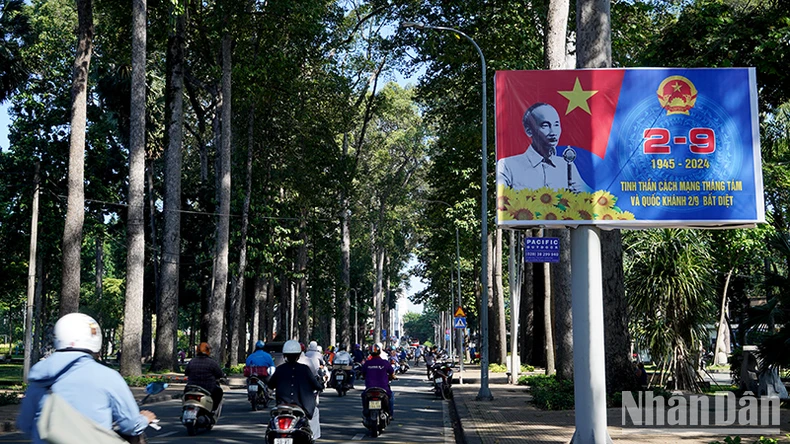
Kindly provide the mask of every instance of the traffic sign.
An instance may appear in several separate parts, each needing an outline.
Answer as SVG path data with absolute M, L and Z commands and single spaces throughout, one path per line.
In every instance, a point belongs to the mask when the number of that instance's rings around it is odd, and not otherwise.
M 464 317 L 455 317 L 454 320 L 454 328 L 459 329 L 465 329 L 467 326 L 466 318 Z
M 455 317 L 466 317 L 466 315 L 464 311 L 461 306 L 458 306 L 454 314 Z

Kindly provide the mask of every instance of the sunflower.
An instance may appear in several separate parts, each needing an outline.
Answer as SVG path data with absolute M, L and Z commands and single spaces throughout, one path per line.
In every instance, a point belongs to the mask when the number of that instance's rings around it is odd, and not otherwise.
M 503 184 L 499 184 L 497 188 L 497 209 L 500 211 L 507 211 L 510 205 L 515 199 L 517 192 L 511 188 Z
M 535 210 L 538 219 L 543 220 L 561 220 L 562 211 L 555 206 L 551 205 L 538 205 Z
M 507 208 L 504 210 L 500 210 L 499 217 L 500 220 L 531 220 L 535 219 L 534 210 L 530 209 L 534 204 L 531 194 L 527 192 L 529 190 L 515 191 L 511 189 L 508 195 L 509 202 Z
M 578 208 L 580 209 L 575 209 L 573 213 L 572 213 L 575 217 L 574 216 L 574 220 L 593 220 L 594 216 L 589 209 L 583 208 Z
M 557 191 L 547 187 L 543 187 L 535 191 L 535 197 L 538 202 L 543 205 L 548 205 L 553 206 L 559 203 L 558 193 Z
M 616 220 L 617 215 L 618 215 L 617 211 L 610 208 L 600 207 L 595 207 L 595 219 L 600 220 Z
M 622 213 L 618 213 L 615 218 L 617 219 L 615 220 L 635 220 L 635 218 L 634 214 L 628 211 L 623 211 Z
M 595 207 L 609 208 L 613 208 L 616 201 L 616 197 L 612 195 L 612 194 L 605 190 L 600 190 L 593 193 L 591 197 L 591 201 Z
M 562 210 L 565 211 L 575 206 L 578 198 L 576 194 L 567 190 L 563 190 L 558 196 L 558 200 L 557 207 Z

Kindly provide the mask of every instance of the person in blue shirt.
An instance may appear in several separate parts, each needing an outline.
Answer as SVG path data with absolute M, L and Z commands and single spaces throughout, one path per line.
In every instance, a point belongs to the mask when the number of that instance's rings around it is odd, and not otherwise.
M 362 364 L 364 362 L 365 358 L 364 352 L 361 349 L 360 344 L 355 344 L 352 353 L 353 358 L 354 362 Z
M 129 387 L 118 372 L 99 363 L 94 359 L 101 349 L 102 334 L 98 323 L 92 317 L 79 313 L 70 313 L 59 319 L 54 328 L 56 352 L 46 359 L 35 364 L 29 371 L 28 386 L 17 420 L 17 428 L 32 438 L 32 443 L 43 443 L 38 434 L 37 422 L 49 392 L 56 393 L 76 410 L 103 427 L 112 430 L 114 422 L 120 434 L 127 436 L 139 436 L 156 417 L 154 413 L 146 410 L 140 411 Z
M 275 367 L 274 361 L 271 355 L 264 350 L 265 344 L 262 340 L 258 340 L 255 345 L 255 351 L 248 356 L 245 363 L 247 367 Z

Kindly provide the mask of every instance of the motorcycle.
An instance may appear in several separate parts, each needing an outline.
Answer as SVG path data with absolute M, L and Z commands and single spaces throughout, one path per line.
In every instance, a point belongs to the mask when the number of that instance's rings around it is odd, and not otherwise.
M 181 421 L 185 426 L 189 436 L 195 436 L 200 430 L 204 429 L 210 431 L 220 417 L 222 402 L 214 412 L 213 400 L 210 392 L 197 385 L 186 385 L 182 403 Z
M 406 373 L 410 368 L 409 363 L 408 365 L 407 359 L 401 359 L 398 364 L 399 368 L 398 367 L 398 372 L 402 374 Z
M 452 364 L 445 362 L 435 364 L 433 371 L 434 392 L 437 396 L 441 396 L 443 400 L 448 400 L 453 397 L 452 388 L 452 377 L 453 375 Z
M 292 405 L 279 405 L 271 410 L 271 419 L 267 427 L 266 434 L 266 439 L 268 444 L 313 444 L 314 442 L 312 433 L 306 413 L 300 407 Z
M 363 394 L 363 425 L 369 430 L 371 437 L 378 437 L 389 424 L 391 420 L 389 412 L 389 396 L 384 388 L 370 387 Z
M 345 395 L 347 391 L 352 388 L 350 370 L 349 371 L 350 366 L 336 366 L 332 371 L 329 381 L 330 385 L 337 390 L 338 396 L 341 397 Z
M 271 400 L 270 390 L 263 379 L 265 375 L 251 375 L 247 380 L 248 397 L 252 410 L 256 411 L 260 409 L 267 408 L 270 400 Z
M 354 362 L 352 366 L 352 372 L 353 370 L 355 376 L 355 380 L 359 381 L 364 379 L 364 376 L 362 372 L 362 364 L 358 362 Z

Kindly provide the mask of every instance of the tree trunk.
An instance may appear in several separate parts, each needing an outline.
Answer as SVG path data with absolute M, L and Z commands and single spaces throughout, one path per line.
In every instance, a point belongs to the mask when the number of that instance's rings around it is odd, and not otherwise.
M 145 76 L 146 60 L 146 0 L 133 0 L 132 66 L 131 93 L 128 203 L 126 293 L 121 364 L 120 373 L 125 376 L 136 376 L 141 374 L 141 352 L 142 318 L 144 290 L 145 246 L 144 234 L 145 142 L 146 88 Z
M 628 321 L 627 317 L 628 309 L 624 288 L 624 274 L 622 264 L 623 256 L 621 230 L 601 231 L 601 249 L 603 278 L 604 332 L 606 359 L 606 369 L 607 391 L 611 393 L 624 390 L 635 390 L 639 388 L 639 383 L 634 371 L 630 355 L 630 347 L 631 341 L 628 329 Z
M 299 310 L 298 334 L 298 338 L 302 343 L 307 343 L 310 337 L 310 327 L 309 323 L 310 315 L 310 305 L 309 294 L 307 290 L 308 241 L 308 238 L 305 217 L 307 216 L 306 211 L 303 211 L 300 223 L 300 232 L 301 244 L 299 247 L 297 262 L 298 284 L 298 293 L 300 312 Z
M 552 319 L 551 298 L 551 267 L 549 263 L 544 263 L 544 318 L 546 361 L 546 374 L 551 375 L 555 373 L 555 360 L 553 336 L 552 327 L 553 323 Z
M 567 32 L 569 8 L 569 0 L 550 0 L 548 12 L 544 46 L 545 64 L 545 69 L 565 69 Z
M 377 246 L 373 248 L 374 253 L 373 257 L 374 261 L 375 280 L 374 285 L 374 304 L 375 308 L 374 331 L 374 343 L 378 343 L 382 341 L 381 333 L 382 327 L 382 293 L 383 281 L 384 253 L 383 248 Z
M 146 361 L 150 360 L 153 355 L 153 315 L 158 312 L 158 307 L 161 301 L 161 288 L 159 262 L 159 258 L 160 250 L 158 244 L 158 240 L 156 224 L 156 216 L 155 197 L 153 183 L 153 169 L 154 167 L 153 160 L 148 159 L 146 168 L 149 209 L 150 239 L 152 247 L 151 259 L 155 284 L 155 288 L 153 304 L 149 297 L 144 296 L 143 330 L 142 335 L 141 358 Z
M 80 260 L 84 215 L 84 160 L 86 133 L 86 113 L 88 90 L 88 78 L 94 33 L 92 0 L 77 0 L 78 26 L 78 42 L 73 70 L 73 82 L 71 90 L 71 113 L 69 151 L 67 208 L 62 245 L 63 254 L 61 294 L 59 316 L 79 311 L 81 261 Z
M 489 232 L 487 239 L 487 280 L 488 306 L 488 330 L 489 332 L 487 345 L 488 349 L 489 362 L 498 358 L 498 354 L 495 351 L 497 346 L 498 336 L 497 322 L 498 310 L 495 304 L 495 283 L 494 279 L 495 257 L 493 243 L 494 232 Z
M 221 147 L 219 159 L 220 168 L 217 173 L 219 181 L 219 202 L 215 257 L 216 265 L 214 272 L 214 284 L 211 295 L 209 333 L 209 344 L 218 356 L 222 356 L 222 336 L 224 332 L 224 316 L 226 300 L 228 275 L 229 233 L 229 221 L 231 190 L 231 37 L 227 30 L 222 37 L 222 95 Z
M 103 252 L 104 244 L 103 233 L 97 231 L 95 242 L 95 292 L 97 301 L 101 300 L 103 292 L 104 262 Z
M 37 264 L 38 254 L 37 249 L 40 187 L 40 162 L 35 162 L 34 183 L 34 187 L 31 212 L 31 234 L 29 248 L 28 279 L 27 280 L 27 295 L 25 319 L 24 353 L 23 370 L 23 382 L 27 383 L 28 372 L 32 364 L 34 343 L 33 336 L 33 323 L 36 313 L 34 312 L 35 302 L 35 294 L 37 271 L 38 267 Z
M 45 277 L 43 269 L 43 257 L 42 250 L 38 248 L 37 255 L 35 276 L 36 274 L 36 284 L 34 298 L 34 319 L 36 324 L 34 329 L 33 340 L 33 345 L 31 359 L 31 363 L 36 362 L 40 359 L 42 355 L 41 351 L 44 338 L 44 331 L 47 316 L 44 310 L 44 302 L 45 296 L 43 292 L 43 286 Z
M 255 283 L 251 319 L 250 340 L 249 349 L 254 351 L 254 344 L 259 340 L 265 340 L 265 330 L 263 329 L 264 319 L 262 313 L 264 310 L 266 280 L 259 276 L 255 277 Z
M 243 323 L 241 314 L 244 297 L 243 292 L 244 277 L 247 265 L 247 242 L 249 222 L 249 210 L 251 202 L 254 135 L 255 109 L 253 104 L 248 116 L 247 141 L 245 195 L 243 204 L 240 239 L 239 268 L 237 276 L 234 281 L 231 303 L 231 313 L 229 331 L 231 338 L 230 351 L 231 367 L 238 364 L 239 347 L 242 342 L 238 341 L 239 335 L 235 334 Z
M 289 288 L 290 284 L 285 272 L 282 271 L 280 281 L 280 293 L 278 313 L 277 337 L 279 342 L 281 337 L 283 341 L 291 339 L 289 332 L 287 322 L 288 324 L 289 300 Z
M 728 303 L 727 293 L 731 277 L 735 268 L 731 268 L 728 272 L 725 282 L 723 292 L 715 347 L 713 353 L 714 361 L 712 362 L 716 365 L 726 365 L 728 361 L 728 357 L 727 356 L 730 351 L 730 330 L 726 318 Z
M 515 384 L 518 380 L 518 375 L 520 371 L 520 358 L 518 350 L 519 336 L 518 331 L 520 310 L 521 290 L 521 283 L 523 268 L 523 259 L 520 246 L 521 234 L 509 229 L 509 278 L 511 318 L 510 321 L 510 366 L 513 377 L 511 382 Z
M 161 288 L 160 301 L 157 307 L 156 345 L 151 369 L 155 371 L 169 369 L 178 369 L 178 359 L 176 355 L 178 312 L 181 239 L 180 234 L 181 212 L 181 186 L 183 131 L 184 50 L 186 17 L 184 13 L 178 14 L 172 4 L 170 15 L 176 18 L 176 31 L 170 33 L 168 39 L 166 100 L 167 104 L 167 124 L 168 143 L 165 150 L 164 228 L 162 250 L 162 261 L 160 282 Z
M 383 283 L 383 299 L 382 318 L 383 330 L 386 330 L 386 334 L 384 338 L 385 345 L 389 347 L 391 343 L 389 338 L 393 335 L 392 326 L 390 320 L 390 290 L 389 267 L 389 257 L 387 256 L 385 250 L 384 255 L 384 261 L 383 274 L 384 278 Z
M 554 297 L 554 333 L 556 354 L 555 355 L 555 366 L 558 378 L 573 381 L 573 330 L 571 280 L 570 229 L 550 230 L 549 236 L 560 238 L 560 261 L 552 266 L 552 293 Z
M 493 354 L 497 359 L 499 364 L 505 365 L 507 361 L 507 327 L 505 305 L 505 297 L 503 283 L 503 243 L 502 228 L 496 228 L 496 241 L 494 258 L 495 264 L 495 272 L 494 281 L 496 288 L 496 315 L 497 321 L 495 325 L 495 331 L 498 338 L 495 342 L 498 348 Z
M 521 361 L 525 363 L 534 363 L 534 317 L 535 313 L 534 308 L 534 278 L 535 276 L 533 264 L 529 263 L 524 265 L 523 279 L 521 286 L 521 301 L 519 313 L 520 321 L 519 320 L 521 334 L 520 339 L 520 351 Z M 524 237 L 531 236 L 531 230 L 524 231 Z
M 341 283 L 343 290 L 341 297 L 341 344 L 345 345 L 350 350 L 351 337 L 350 320 L 350 311 L 351 307 L 350 298 L 350 288 L 351 284 L 350 275 L 350 252 L 351 248 L 350 235 L 350 226 L 349 222 L 350 214 L 350 203 L 347 190 L 341 187 L 340 194 L 340 208 L 341 212 L 340 217 L 341 241 Z M 343 138 L 343 159 L 348 159 L 348 133 L 344 133 Z

